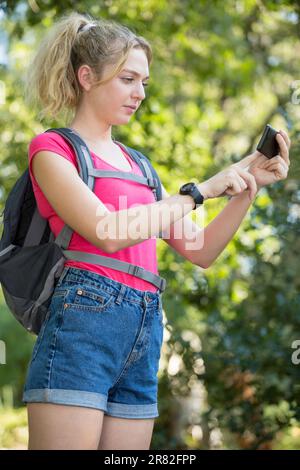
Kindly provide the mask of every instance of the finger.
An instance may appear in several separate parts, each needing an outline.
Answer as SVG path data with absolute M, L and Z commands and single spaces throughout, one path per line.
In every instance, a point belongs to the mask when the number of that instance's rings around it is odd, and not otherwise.
M 279 178 L 277 179 L 284 179 L 287 177 L 288 173 L 287 167 L 278 162 L 274 162 L 276 163 L 273 163 L 269 166 L 268 171 L 273 172 L 277 172 L 277 175 L 279 175 Z
M 242 192 L 249 188 L 248 187 L 247 183 L 243 178 L 238 175 L 237 174 L 236 179 L 238 183 L 240 188 L 240 192 Z
M 237 180 L 236 180 L 232 182 L 230 186 L 226 192 L 229 196 L 230 195 L 234 196 L 240 194 L 241 190 L 241 188 Z
M 262 167 L 264 169 L 269 169 L 272 164 L 277 162 L 281 164 L 285 167 L 287 171 L 289 170 L 289 166 L 283 158 L 278 155 L 279 156 L 274 157 L 263 164 Z
M 279 131 L 282 136 L 284 139 L 288 148 L 289 149 L 291 145 L 291 139 L 290 141 L 288 134 L 283 130 L 281 130 Z
M 277 173 L 278 180 L 279 179 L 281 180 L 287 178 L 288 173 L 286 169 L 280 164 L 278 164 L 278 166 L 274 171 L 278 172 Z
M 265 156 L 262 154 L 257 158 L 258 159 L 253 162 L 252 163 L 246 171 L 250 172 L 253 168 L 262 168 L 264 163 L 269 162 L 269 159 Z
M 257 186 L 256 181 L 254 176 L 246 171 L 239 168 L 236 170 L 240 173 L 239 174 L 245 181 L 249 190 L 251 200 L 254 199 L 255 195 L 257 191 Z
M 256 151 L 251 154 L 245 157 L 241 160 L 233 165 L 233 166 L 245 169 L 259 157 L 262 155 L 260 152 Z
M 234 175 L 230 180 L 228 184 L 228 188 L 225 193 L 233 196 L 238 194 L 243 191 L 243 189 L 240 182 L 239 181 L 239 177 L 238 175 Z
M 290 166 L 282 157 L 278 156 L 277 157 L 277 161 L 282 165 L 283 165 L 287 172 L 288 170 L 289 172 L 289 166 Z
M 277 133 L 276 135 L 276 139 L 279 145 L 280 149 L 280 154 L 285 161 L 289 164 L 290 164 L 288 147 L 283 137 L 280 133 Z

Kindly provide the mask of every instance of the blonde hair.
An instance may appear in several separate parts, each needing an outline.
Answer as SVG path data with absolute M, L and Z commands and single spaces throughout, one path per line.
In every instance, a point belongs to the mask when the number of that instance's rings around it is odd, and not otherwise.
M 84 64 L 90 66 L 97 80 L 95 86 L 106 83 L 119 73 L 125 63 L 132 48 L 139 48 L 145 52 L 149 66 L 152 60 L 152 52 L 150 44 L 142 37 L 135 34 L 125 26 L 111 20 L 98 19 L 96 20 L 89 15 L 84 15 L 77 13 L 71 13 L 57 21 L 41 43 L 37 52 L 28 69 L 25 82 L 25 100 L 30 105 L 41 107 L 42 109 L 39 115 L 41 120 L 48 115 L 56 119 L 61 112 L 67 112 L 76 108 L 82 95 L 82 89 L 77 77 L 77 72 L 80 66 Z M 107 65 L 114 65 L 113 70 L 109 77 L 103 78 L 103 71 Z

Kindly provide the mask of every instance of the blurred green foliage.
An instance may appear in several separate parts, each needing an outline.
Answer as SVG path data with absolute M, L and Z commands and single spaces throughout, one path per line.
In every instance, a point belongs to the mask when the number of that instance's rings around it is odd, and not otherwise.
M 275 127 L 288 130 L 292 141 L 289 179 L 262 190 L 246 216 L 237 234 L 211 268 L 205 271 L 186 261 L 160 240 L 158 246 L 160 274 L 169 282 L 163 301 L 167 321 L 160 373 L 159 405 L 160 417 L 157 421 L 152 443 L 152 448 L 230 448 L 259 449 L 280 447 L 279 437 L 285 447 L 300 448 L 299 433 L 295 432 L 290 440 L 290 429 L 298 429 L 300 396 L 300 366 L 292 363 L 292 342 L 300 337 L 299 305 L 300 301 L 299 234 L 300 230 L 299 187 L 299 138 L 300 122 L 299 93 L 300 9 L 298 1 L 217 0 L 213 2 L 194 0 L 139 0 L 97 1 L 76 1 L 76 11 L 117 20 L 147 38 L 152 45 L 154 54 L 147 99 L 127 127 L 114 129 L 115 137 L 140 150 L 151 158 L 168 192 L 174 195 L 183 182 L 205 180 L 227 165 L 241 158 L 253 149 L 265 124 L 269 122 Z M 47 0 L 43 2 L 1 1 L 6 13 L 0 24 L 9 37 L 8 64 L 0 66 L 0 79 L 5 85 L 5 100 L 0 112 L 0 201 L 2 205 L 13 183 L 27 165 L 27 149 L 30 139 L 47 128 L 64 122 L 37 122 L 36 111 L 25 107 L 23 96 L 23 78 L 26 67 L 44 32 L 59 15 L 74 10 L 74 1 Z M 7 383 L 13 387 L 14 406 L 19 406 L 23 383 L 33 341 L 1 307 L 0 315 L 0 339 L 7 342 L 7 366 L 0 366 L 0 387 Z M 205 206 L 205 225 L 222 210 L 227 200 L 209 200 Z
M 0 450 L 3 449 L 26 450 L 27 446 L 28 439 L 28 435 L 27 418 L 26 408 L 22 408 L 14 409 L 8 407 L 2 408 L 0 407 L 1 418 L 0 435 Z
M 14 318 L 8 310 L 2 301 L 0 305 L 0 339 L 5 342 L 6 356 L 6 364 L 0 364 L 0 406 L 21 406 L 22 390 L 25 380 L 25 376 L 29 358 L 31 353 L 34 342 L 34 337 L 27 332 Z M 4 386 L 9 385 L 9 387 Z

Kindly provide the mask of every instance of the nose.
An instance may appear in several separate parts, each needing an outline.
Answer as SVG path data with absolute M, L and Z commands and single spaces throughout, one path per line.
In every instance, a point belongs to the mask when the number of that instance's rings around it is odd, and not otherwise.
M 145 96 L 145 92 L 144 87 L 142 83 L 138 84 L 137 85 L 133 91 L 133 98 L 136 99 L 140 100 L 140 101 L 144 99 L 146 95 Z

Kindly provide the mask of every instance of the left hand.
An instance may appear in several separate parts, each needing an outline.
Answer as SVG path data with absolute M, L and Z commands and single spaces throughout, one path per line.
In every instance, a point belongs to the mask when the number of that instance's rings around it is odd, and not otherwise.
M 279 145 L 279 155 L 269 159 L 256 150 L 255 152 L 247 156 L 234 165 L 244 169 L 247 167 L 247 171 L 255 177 L 256 183 L 259 190 L 262 187 L 287 178 L 290 162 L 289 156 L 290 140 L 286 132 L 281 130 L 276 135 L 276 139 Z

